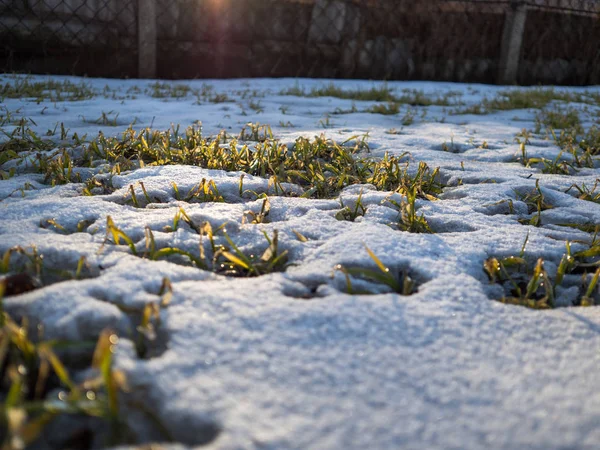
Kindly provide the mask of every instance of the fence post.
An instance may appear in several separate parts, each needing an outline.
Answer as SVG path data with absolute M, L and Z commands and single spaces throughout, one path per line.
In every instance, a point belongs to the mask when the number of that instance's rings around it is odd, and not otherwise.
M 157 27 L 156 0 L 138 0 L 137 4 L 138 8 L 137 14 L 138 42 L 138 78 L 156 78 L 157 48 Z
M 527 5 L 523 2 L 518 0 L 511 2 L 510 9 L 506 12 L 502 39 L 501 48 L 501 53 L 499 65 L 498 84 L 515 84 L 517 80 L 522 45 L 527 13 Z

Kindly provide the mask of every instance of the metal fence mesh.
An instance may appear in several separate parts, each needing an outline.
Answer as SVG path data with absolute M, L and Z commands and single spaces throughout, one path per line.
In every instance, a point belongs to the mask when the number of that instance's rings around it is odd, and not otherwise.
M 204 0 L 154 0 L 156 4 L 156 42 L 157 76 L 161 78 L 277 77 L 281 76 L 392 79 L 420 79 L 489 82 L 497 82 L 503 68 L 507 42 L 518 43 L 516 81 L 525 84 L 544 82 L 567 84 L 600 84 L 600 0 Z M 64 72 L 109 76 L 134 76 L 137 56 L 137 0 L 0 0 L 0 63 L 8 70 L 20 70 Z M 516 41 L 513 35 L 518 28 L 508 26 L 512 17 L 524 8 L 527 12 L 523 32 Z
M 530 8 L 538 6 L 528 11 L 526 30 L 524 37 L 520 65 L 521 72 L 519 81 L 532 84 L 537 83 L 600 84 L 600 2 L 588 0 L 574 0 L 563 2 L 546 0 L 545 2 L 537 1 L 527 2 Z
M 76 74 L 87 74 L 93 76 L 136 76 L 137 69 L 137 0 L 0 0 L 0 66 L 6 71 L 21 71 L 43 73 Z
M 587 0 L 488 1 L 484 0 L 229 0 L 158 0 L 158 75 L 167 78 L 204 77 L 272 76 L 449 80 L 495 82 L 498 76 L 507 13 L 522 5 L 528 8 L 520 55 L 521 59 L 517 80 L 522 83 L 548 82 L 578 84 L 599 83 L 600 2 Z

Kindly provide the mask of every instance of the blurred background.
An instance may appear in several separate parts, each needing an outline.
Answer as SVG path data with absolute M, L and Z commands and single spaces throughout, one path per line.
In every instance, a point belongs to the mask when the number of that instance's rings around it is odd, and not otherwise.
M 5 72 L 16 72 L 175 79 L 190 78 L 279 77 L 358 78 L 399 80 L 440 80 L 464 82 L 585 85 L 600 84 L 600 0 L 533 0 L 529 1 L 451 0 L 6 0 L 0 0 L 0 67 Z

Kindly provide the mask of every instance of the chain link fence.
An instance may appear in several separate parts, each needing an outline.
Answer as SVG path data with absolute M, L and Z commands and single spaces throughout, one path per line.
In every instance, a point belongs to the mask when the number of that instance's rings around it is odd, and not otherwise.
M 556 83 L 580 85 L 600 84 L 600 1 L 594 0 L 533 0 L 527 2 L 527 19 L 520 60 L 518 81 L 526 84 L 549 83 Z
M 451 81 L 580 84 L 600 84 L 600 0 L 167 0 L 0 0 L 0 37 L 2 44 L 1 64 L 8 70 L 23 70 L 110 76 L 135 76 L 139 63 L 137 50 L 144 41 L 154 64 L 150 72 L 143 75 L 164 78 L 297 77 L 445 80 Z M 140 10 L 149 6 L 156 21 L 141 19 Z M 149 37 L 135 35 L 138 29 Z
M 64 74 L 81 74 L 112 77 L 137 76 L 137 0 L 0 0 L 0 66 L 6 72 L 18 71 L 22 72 Z

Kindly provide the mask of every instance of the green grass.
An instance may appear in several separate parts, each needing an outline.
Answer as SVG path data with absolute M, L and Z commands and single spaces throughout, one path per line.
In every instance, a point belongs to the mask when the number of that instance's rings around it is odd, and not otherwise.
M 263 232 L 267 245 L 259 254 L 247 253 L 242 250 L 227 233 L 224 225 L 215 231 L 209 222 L 197 224 L 180 208 L 174 219 L 173 224 L 165 232 L 174 232 L 178 227 L 178 223 L 183 220 L 199 235 L 199 252 L 197 253 L 173 246 L 158 248 L 153 231 L 146 227 L 144 252 L 140 251 L 133 239 L 114 223 L 112 217 L 107 216 L 106 237 L 102 248 L 108 243 L 117 246 L 123 245 L 128 247 L 130 252 L 135 256 L 151 260 L 167 259 L 173 262 L 186 265 L 191 265 L 203 270 L 208 270 L 218 274 L 234 277 L 246 277 L 259 276 L 270 273 L 284 270 L 287 262 L 287 250 L 282 251 L 279 247 L 279 235 L 276 229 L 271 237 Z M 268 214 L 266 201 L 261 212 L 264 218 Z
M 48 151 L 57 147 L 56 143 L 40 137 L 24 124 L 14 130 L 3 144 L 2 163 L 15 159 L 27 162 L 27 170 L 44 174 L 46 183 L 53 185 L 85 182 L 82 192 L 86 195 L 111 193 L 113 189 L 109 175 L 97 176 L 82 180 L 77 169 L 94 167 L 97 160 L 110 164 L 108 175 L 147 166 L 183 164 L 228 171 L 240 171 L 272 180 L 275 187 L 283 195 L 283 183 L 294 183 L 304 188 L 304 197 L 319 198 L 334 198 L 344 187 L 354 184 L 370 183 L 380 190 L 395 190 L 408 180 L 408 166 L 401 162 L 406 155 L 386 156 L 380 160 L 370 159 L 366 153 L 368 149 L 364 138 L 356 135 L 339 144 L 320 135 L 310 139 L 301 136 L 290 146 L 275 139 L 269 126 L 251 122 L 243 127 L 238 139 L 230 137 L 223 132 L 215 136 L 204 136 L 200 128 L 193 126 L 183 130 L 175 126 L 165 131 L 146 129 L 139 131 L 129 128 L 119 136 L 107 137 L 102 133 L 87 143 L 75 135 L 71 141 L 62 141 L 61 149 Z M 421 185 L 427 189 L 440 190 L 434 177 Z M 61 129 L 61 138 L 65 138 L 68 130 Z M 207 190 L 205 202 L 212 195 Z M 29 152 L 33 149 L 37 150 L 34 156 Z M 131 201 L 136 201 L 132 192 Z
M 368 89 L 354 89 L 346 90 L 339 87 L 332 83 L 330 84 L 313 88 L 307 93 L 304 89 L 297 86 L 284 90 L 279 94 L 284 95 L 289 95 L 313 97 L 334 97 L 343 99 L 347 99 L 363 101 L 390 102 L 394 102 L 394 97 L 391 89 L 387 85 L 375 86 Z
M 559 108 L 555 108 L 550 110 L 546 109 L 541 110 L 536 116 L 535 120 L 536 124 L 536 133 L 539 133 L 542 128 L 543 127 L 554 130 L 568 130 L 577 134 L 580 134 L 583 130 L 578 110 L 570 108 L 565 109 Z
M 181 134 L 177 128 L 164 132 L 145 130 L 138 132 L 127 130 L 121 138 L 108 138 L 101 136 L 87 146 L 85 160 L 101 159 L 126 167 L 151 165 L 185 164 L 230 171 L 240 171 L 265 178 L 276 177 L 279 183 L 290 182 L 305 187 L 305 197 L 331 198 L 349 184 L 370 183 L 381 189 L 396 189 L 404 176 L 403 167 L 400 163 L 401 157 L 387 157 L 380 161 L 375 161 L 361 155 L 365 144 L 352 139 L 340 144 L 318 135 L 312 140 L 300 136 L 291 147 L 272 139 L 270 128 L 261 128 L 254 124 L 243 129 L 239 136 L 245 140 L 257 140 L 252 149 L 247 145 L 240 145 L 236 139 L 231 139 L 228 146 L 224 146 L 224 137 L 220 135 L 214 138 L 205 138 L 199 129 L 191 127 Z
M 588 91 L 580 92 L 573 92 L 563 91 L 552 88 L 541 88 L 517 89 L 509 89 L 500 91 L 493 97 L 484 99 L 479 103 L 463 107 L 451 109 L 450 113 L 455 115 L 462 114 L 488 114 L 495 111 L 505 111 L 521 109 L 546 109 L 552 102 L 569 103 L 582 103 L 590 105 L 600 106 L 600 96 L 593 92 Z
M 365 245 L 365 249 L 369 256 L 375 264 L 375 268 L 359 267 L 341 264 L 334 266 L 334 272 L 340 272 L 344 275 L 346 283 L 346 292 L 352 295 L 363 294 L 371 294 L 374 292 L 354 289 L 351 279 L 359 279 L 384 286 L 393 292 L 407 296 L 416 292 L 417 287 L 415 282 L 409 275 L 407 270 L 394 271 L 387 266 Z
M 156 82 L 149 85 L 145 93 L 154 98 L 176 98 L 174 99 L 184 98 L 191 94 L 195 93 L 190 86 L 183 84 L 176 84 L 164 82 Z
M 449 106 L 460 102 L 454 99 L 459 97 L 459 93 L 453 92 L 449 92 L 441 96 L 431 96 L 424 93 L 423 91 L 414 89 L 404 89 L 400 95 L 394 94 L 393 90 L 385 84 L 374 86 L 368 89 L 343 89 L 337 86 L 333 83 L 326 85 L 315 87 L 308 91 L 304 88 L 298 85 L 282 90 L 279 95 L 290 95 L 304 97 L 332 97 L 349 100 L 383 102 L 389 105 L 396 105 L 386 107 L 381 105 L 373 107 L 375 113 L 391 114 L 398 104 L 407 104 L 413 106 Z
M 399 219 L 397 226 L 399 230 L 414 233 L 433 233 L 432 229 L 423 214 L 417 214 L 417 208 L 416 206 L 417 192 L 415 187 L 405 192 L 405 198 L 399 203 L 393 199 L 388 199 L 388 202 L 396 206 L 399 212 Z
M 499 110 L 530 109 L 528 108 L 541 109 L 546 107 L 552 102 L 577 103 L 583 103 L 595 105 L 600 104 L 599 98 L 594 93 L 588 92 L 579 93 L 557 90 L 553 88 L 540 88 L 529 89 L 512 89 L 499 92 L 495 98 L 484 101 L 485 109 Z
M 359 217 L 363 217 L 366 212 L 366 208 L 362 202 L 363 191 L 361 191 L 358 197 L 355 201 L 353 207 L 345 206 L 341 195 L 339 200 L 341 205 L 342 209 L 336 213 L 335 217 L 337 220 L 341 220 L 353 222 Z
M 271 208 L 269 198 L 265 197 L 263 200 L 260 211 L 256 212 L 252 210 L 245 211 L 242 219 L 242 223 L 258 224 L 267 223 L 269 222 L 269 216 Z
M 399 113 L 400 109 L 400 104 L 391 102 L 389 103 L 385 103 L 373 105 L 373 106 L 367 109 L 367 113 L 368 112 L 376 114 L 389 115 L 394 115 Z
M 110 425 L 112 434 L 116 442 L 121 432 L 123 422 L 120 415 L 117 397 L 126 383 L 123 373 L 113 368 L 113 359 L 114 345 L 119 341 L 115 334 L 107 330 L 100 335 L 97 341 L 90 366 L 90 374 L 84 379 L 74 380 L 69 373 L 68 367 L 59 359 L 59 349 L 78 348 L 89 349 L 93 342 L 60 342 L 49 340 L 34 340 L 28 333 L 27 324 L 20 325 L 2 311 L 0 334 L 0 340 L 3 344 L 2 362 L 2 391 L 7 394 L 3 399 L 0 426 L 0 434 L 3 438 L 3 448 L 12 449 L 35 443 L 49 423 L 59 416 L 67 415 L 94 418 L 96 425 L 103 422 Z M 78 438 L 71 430 L 63 430 L 63 437 Z M 60 395 L 51 395 L 53 389 L 60 389 Z
M 116 426 L 120 419 L 116 399 L 117 391 L 122 385 L 123 375 L 112 369 L 112 346 L 104 345 L 105 340 L 112 339 L 112 333 L 102 335 L 98 340 L 91 367 L 99 370 L 93 374 L 95 382 L 91 384 L 91 377 L 75 382 L 59 357 L 58 349 L 83 348 L 93 349 L 94 342 L 60 342 L 30 337 L 27 320 L 19 324 L 0 307 L 0 340 L 3 350 L 0 354 L 1 382 L 3 392 L 0 431 L 3 441 L 3 448 L 13 448 L 21 442 L 27 446 L 38 438 L 47 424 L 55 418 L 63 414 L 95 417 Z M 80 278 L 84 270 L 85 258 L 81 258 L 75 272 L 60 270 L 55 267 L 45 267 L 43 255 L 34 247 L 27 249 L 20 247 L 14 247 L 4 252 L 0 265 L 0 273 L 6 274 L 0 278 L 0 306 L 4 296 L 15 295 L 42 287 L 50 282 L 49 277 Z M 51 395 L 53 389 L 61 389 L 60 396 Z
M 9 98 L 31 98 L 38 102 L 48 100 L 52 102 L 73 101 L 79 101 L 89 99 L 94 97 L 94 92 L 89 85 L 83 82 L 79 83 L 74 83 L 68 80 L 60 81 L 49 80 L 41 81 L 34 81 L 32 77 L 13 76 L 12 79 L 0 85 L 0 99 Z
M 273 135 L 271 127 L 268 125 L 261 124 L 258 122 L 254 123 L 250 122 L 243 126 L 241 131 L 239 135 L 239 140 L 244 141 L 248 141 L 263 142 L 269 139 L 273 140 Z
M 518 221 L 523 224 L 538 227 L 542 225 L 541 216 L 541 212 L 550 209 L 554 206 L 547 201 L 539 185 L 539 180 L 536 180 L 535 188 L 528 192 L 522 193 L 516 192 L 517 198 L 526 204 L 528 208 L 528 214 L 533 216 L 526 218 L 522 218 Z
M 414 121 L 415 112 L 411 109 L 408 109 L 402 118 L 401 122 L 403 126 L 410 126 Z
M 7 139 L 0 143 L 0 165 L 10 160 L 19 158 L 19 153 L 25 152 L 50 150 L 56 147 L 56 143 L 48 139 L 44 139 L 32 130 L 28 125 L 29 120 L 25 119 L 21 119 L 16 127 L 10 133 L 0 129 L 0 133 Z
M 233 242 L 226 232 L 223 233 L 228 245 L 223 246 L 217 250 L 213 258 L 213 267 L 217 269 L 216 272 L 225 275 L 238 277 L 257 276 L 283 270 L 287 262 L 287 250 L 280 251 L 278 245 L 278 233 L 276 229 L 271 238 L 264 232 L 263 233 L 268 243 L 267 248 L 259 255 L 247 255 Z
M 571 190 L 576 193 L 576 197 L 582 200 L 600 203 L 600 189 L 597 188 L 600 182 L 600 179 L 596 179 L 594 185 L 590 187 L 585 185 L 585 182 L 580 185 L 574 184 L 569 187 L 565 192 L 567 193 Z
M 521 156 L 520 160 L 525 166 L 539 168 L 544 173 L 568 175 L 575 173 L 581 168 L 594 168 L 597 162 L 595 158 L 600 154 L 600 130 L 595 125 L 585 130 L 580 118 L 580 113 L 577 109 L 556 107 L 552 109 L 544 109 L 537 114 L 535 121 L 536 125 L 533 131 L 524 130 L 514 139 L 521 144 Z M 561 151 L 553 161 L 546 158 L 528 158 L 525 145 L 529 143 L 533 134 L 540 134 L 544 129 L 548 137 L 552 138 Z M 571 156 L 565 159 L 566 154 Z
M 6 275 L 5 281 L 5 295 L 9 296 L 50 285 L 61 281 L 88 278 L 92 277 L 92 272 L 85 258 L 81 257 L 76 264 L 65 264 L 61 265 L 53 264 L 44 264 L 44 255 L 40 253 L 35 246 L 27 247 L 16 246 L 9 249 L 4 252 L 0 261 L 0 275 Z M 39 224 L 43 228 L 52 228 L 62 234 L 71 234 L 53 219 L 48 219 Z
M 560 151 L 556 157 L 552 160 L 542 157 L 529 157 L 526 148 L 525 143 L 521 142 L 520 147 L 521 155 L 518 159 L 525 167 L 532 168 L 539 168 L 542 173 L 553 174 L 570 175 L 577 171 L 575 165 L 579 164 L 581 168 L 581 160 L 575 159 L 575 161 L 564 159 L 563 156 L 564 152 Z
M 215 182 L 211 180 L 202 179 L 200 183 L 191 188 L 188 193 L 182 196 L 177 186 L 173 181 L 174 193 L 176 199 L 191 203 L 220 202 L 224 202 L 224 199 L 219 192 Z
M 117 121 L 119 114 L 113 111 L 105 112 L 103 111 L 98 119 L 90 121 L 84 118 L 83 117 L 83 121 L 87 123 L 92 123 L 106 126 L 115 127 L 119 125 Z
M 85 258 L 81 257 L 76 269 L 71 272 L 44 265 L 44 256 L 33 247 L 29 249 L 15 247 L 6 251 L 0 260 L 0 292 L 0 383 L 2 391 L 2 407 L 0 411 L 0 444 L 3 449 L 25 448 L 34 445 L 52 421 L 62 416 L 87 417 L 95 435 L 101 433 L 97 441 L 107 446 L 133 443 L 120 408 L 120 400 L 127 398 L 125 373 L 113 368 L 113 354 L 120 338 L 112 331 L 106 328 L 96 339 L 87 341 L 70 341 L 47 339 L 43 334 L 44 324 L 30 324 L 26 318 L 18 322 L 3 310 L 4 298 L 42 287 L 47 284 L 49 273 L 68 279 L 83 277 L 85 270 Z M 146 357 L 156 337 L 156 328 L 160 326 L 160 310 L 167 308 L 173 291 L 169 279 L 164 279 L 156 301 L 147 303 L 140 311 L 128 311 L 134 315 L 139 315 L 139 326 L 132 328 L 130 338 L 135 342 L 139 357 Z M 60 439 L 77 446 L 81 439 L 76 430 L 62 429 Z M 159 429 L 165 430 L 152 412 L 140 409 Z
M 455 100 L 460 97 L 461 93 L 450 91 L 441 96 L 438 95 L 432 96 L 425 94 L 422 90 L 412 89 L 404 89 L 401 95 L 395 97 L 396 102 L 413 106 L 449 106 L 460 103 L 460 100 Z
M 555 273 L 549 274 L 545 268 L 543 258 L 536 258 L 534 265 L 530 264 L 525 257 L 526 240 L 519 256 L 511 256 L 502 258 L 492 257 L 485 261 L 483 267 L 491 282 L 502 286 L 505 294 L 498 300 L 504 303 L 519 305 L 535 309 L 545 309 L 563 306 L 592 306 L 600 304 L 600 293 L 598 289 L 598 280 L 600 276 L 600 243 L 595 234 L 587 250 L 572 254 L 570 243 L 566 242 L 566 252 L 559 262 Z M 577 287 L 578 295 L 570 304 L 566 304 L 557 297 L 560 292 L 559 288 L 570 288 Z
M 571 95 L 565 92 L 557 91 L 555 89 L 541 88 L 535 88 L 533 89 L 512 89 L 499 92 L 495 98 L 484 101 L 484 108 L 491 110 L 503 110 L 526 109 L 532 108 L 539 109 L 546 107 L 550 102 L 558 100 L 563 101 L 571 101 Z

